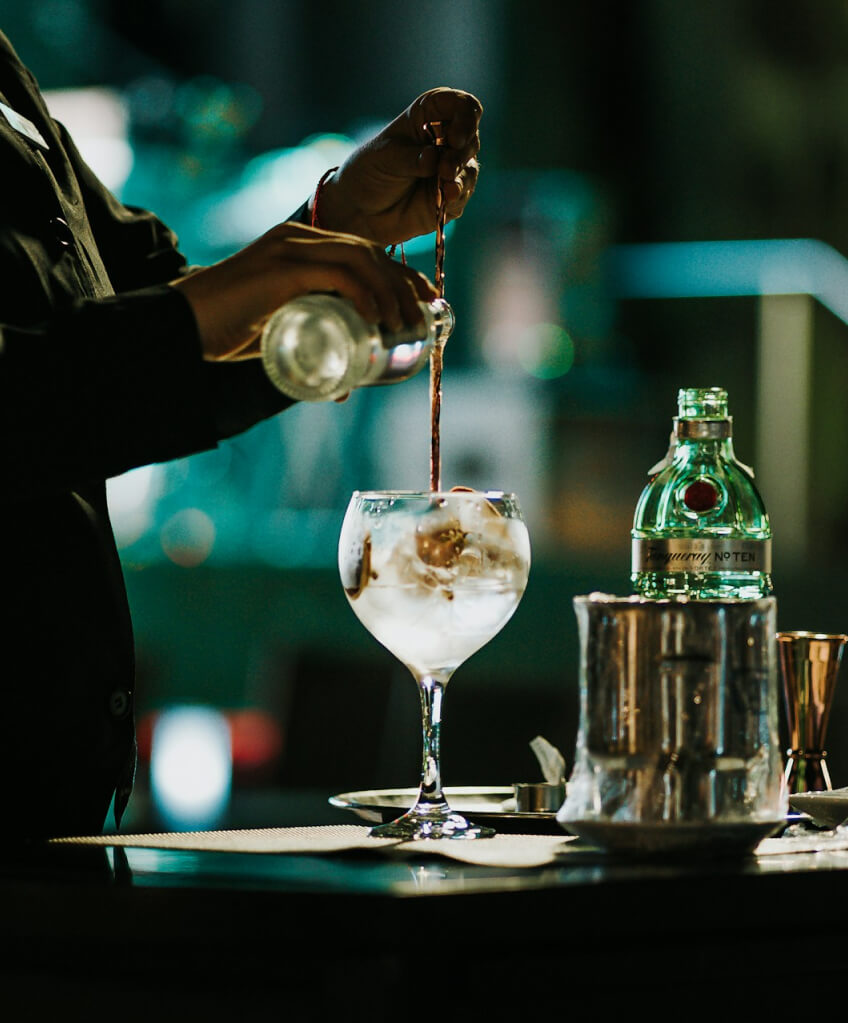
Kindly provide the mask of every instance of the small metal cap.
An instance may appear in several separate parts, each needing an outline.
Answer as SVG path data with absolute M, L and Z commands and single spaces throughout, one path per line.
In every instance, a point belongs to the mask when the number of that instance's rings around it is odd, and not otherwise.
M 555 812 L 559 810 L 565 798 L 566 787 L 564 781 L 557 783 L 515 783 L 513 787 L 515 796 L 516 808 L 517 812 Z
M 697 419 L 676 417 L 673 419 L 675 436 L 682 439 L 723 439 L 732 436 L 732 416 L 720 419 Z

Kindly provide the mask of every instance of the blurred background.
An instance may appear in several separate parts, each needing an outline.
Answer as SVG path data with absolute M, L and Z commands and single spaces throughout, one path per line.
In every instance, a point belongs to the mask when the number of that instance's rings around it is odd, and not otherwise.
M 449 691 L 442 733 L 447 785 L 504 785 L 541 778 L 528 743 L 539 733 L 560 747 L 571 766 L 577 723 L 577 635 L 571 599 L 590 590 L 629 593 L 629 528 L 648 469 L 665 451 L 680 386 L 727 387 L 740 459 L 753 466 L 774 527 L 775 576 L 780 628 L 840 631 L 848 628 L 843 582 L 848 564 L 848 402 L 848 138 L 843 123 L 848 80 L 848 4 L 844 1 L 739 0 L 543 2 L 453 0 L 0 0 L 0 23 L 95 169 L 125 202 L 153 208 L 178 234 L 191 263 L 219 260 L 297 209 L 326 170 L 427 88 L 445 83 L 474 92 L 484 102 L 482 172 L 476 196 L 447 238 L 446 291 L 458 321 L 446 353 L 442 441 L 444 483 L 517 490 L 530 527 L 535 559 L 525 599 L 504 632 L 460 669 Z M 428 390 L 423 377 L 397 388 L 357 392 L 345 405 L 297 407 L 210 453 L 134 471 L 112 482 L 109 493 L 138 635 L 140 772 L 128 826 L 248 826 L 345 821 L 325 800 L 331 792 L 415 785 L 421 752 L 418 701 L 411 678 L 360 626 L 345 602 L 335 567 L 336 538 L 349 494 L 354 488 L 427 486 Z M 848 679 L 838 692 L 829 734 L 834 785 L 848 785 Z M 407 260 L 432 275 L 433 237 L 406 246 Z

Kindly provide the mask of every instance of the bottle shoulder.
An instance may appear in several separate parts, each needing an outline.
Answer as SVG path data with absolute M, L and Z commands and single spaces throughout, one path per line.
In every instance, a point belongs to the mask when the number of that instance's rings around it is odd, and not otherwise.
M 750 472 L 734 458 L 712 451 L 697 450 L 676 453 L 674 459 L 649 480 L 639 497 L 634 517 L 634 531 L 673 530 L 680 535 L 699 535 L 708 534 L 770 536 L 770 525 L 764 505 Z

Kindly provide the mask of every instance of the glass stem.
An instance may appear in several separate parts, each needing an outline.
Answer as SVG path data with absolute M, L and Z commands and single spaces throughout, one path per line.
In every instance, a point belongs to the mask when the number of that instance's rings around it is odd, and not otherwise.
M 422 714 L 423 746 L 421 782 L 418 802 L 447 805 L 441 786 L 440 755 L 440 740 L 441 708 L 444 691 L 448 678 L 435 675 L 426 675 L 418 680 Z

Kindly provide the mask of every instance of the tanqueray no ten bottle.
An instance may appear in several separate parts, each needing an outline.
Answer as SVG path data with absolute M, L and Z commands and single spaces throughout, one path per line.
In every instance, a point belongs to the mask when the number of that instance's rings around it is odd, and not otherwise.
M 753 599 L 772 593 L 771 526 L 751 470 L 735 457 L 732 436 L 732 419 L 728 412 L 727 392 L 721 388 L 681 388 L 670 448 L 664 459 L 649 471 L 649 480 L 637 504 L 633 523 L 631 580 L 636 592 L 648 598 Z

